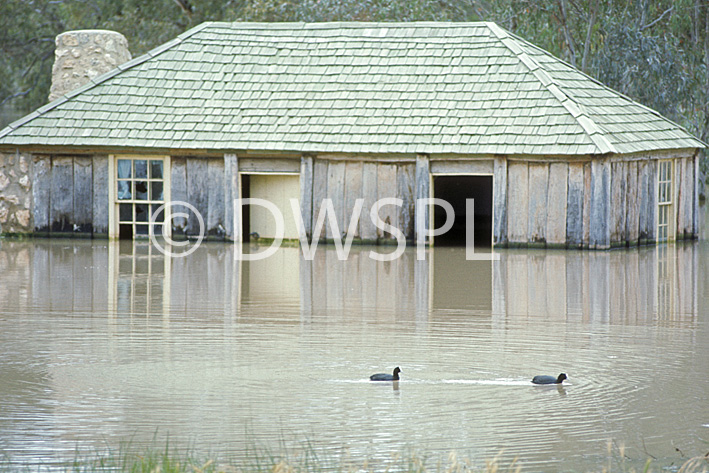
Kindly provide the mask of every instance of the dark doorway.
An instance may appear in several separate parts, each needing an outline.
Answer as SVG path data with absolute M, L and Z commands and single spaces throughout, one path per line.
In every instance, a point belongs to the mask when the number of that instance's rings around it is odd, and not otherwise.
M 445 200 L 451 204 L 455 213 L 455 220 L 452 228 L 444 234 L 434 237 L 434 245 L 459 246 L 466 246 L 466 199 L 474 199 L 474 241 L 476 247 L 490 247 L 492 243 L 493 184 L 493 176 L 440 175 L 433 177 L 433 185 L 434 197 Z M 446 212 L 441 206 L 435 205 L 433 213 L 434 228 L 440 228 L 446 223 Z
M 242 223 L 242 242 L 248 242 L 252 240 L 250 226 L 250 205 L 242 205 L 241 213 Z M 250 186 L 250 175 L 246 174 L 241 174 L 241 199 L 251 198 Z

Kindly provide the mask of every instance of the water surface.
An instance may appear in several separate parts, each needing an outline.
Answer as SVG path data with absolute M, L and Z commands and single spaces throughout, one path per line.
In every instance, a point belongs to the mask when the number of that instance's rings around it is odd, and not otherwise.
M 136 444 L 165 440 L 208 455 L 236 458 L 256 446 L 276 451 L 300 449 L 306 442 L 320 453 L 385 467 L 394 454 L 415 450 L 444 460 L 452 450 L 480 465 L 501 451 L 505 462 L 518 457 L 525 471 L 598 470 L 619 459 L 617 447 L 624 446 L 626 461 L 640 468 L 649 456 L 660 466 L 678 466 L 688 457 L 709 452 L 709 335 L 707 301 L 709 247 L 701 242 L 606 252 L 503 250 L 498 261 L 466 261 L 463 248 L 439 248 L 426 252 L 426 261 L 417 261 L 415 250 L 390 263 L 369 259 L 370 248 L 354 248 L 347 261 L 339 261 L 333 247 L 319 247 L 314 261 L 305 261 L 298 248 L 283 248 L 266 261 L 238 262 L 232 245 L 206 243 L 186 258 L 166 258 L 148 243 L 73 240 L 0 241 L 0 452 L 16 463 L 49 465 L 73 458 L 77 449 L 90 452 L 131 439 Z M 533 386 L 529 381 L 534 374 L 557 374 L 564 371 L 570 378 L 563 386 Z M 400 383 L 371 383 L 367 379 L 373 372 L 390 371 L 397 365 L 403 369 Z

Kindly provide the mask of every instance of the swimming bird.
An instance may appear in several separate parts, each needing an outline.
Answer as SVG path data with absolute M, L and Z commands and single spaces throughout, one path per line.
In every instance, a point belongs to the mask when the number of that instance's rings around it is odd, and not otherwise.
M 399 374 L 401 371 L 399 367 L 397 367 L 393 370 L 393 374 L 379 373 L 371 375 L 370 378 L 371 381 L 399 381 Z
M 533 378 L 532 381 L 533 384 L 562 384 L 563 380 L 567 379 L 567 375 L 565 373 L 561 373 L 557 378 L 547 375 L 538 375 Z

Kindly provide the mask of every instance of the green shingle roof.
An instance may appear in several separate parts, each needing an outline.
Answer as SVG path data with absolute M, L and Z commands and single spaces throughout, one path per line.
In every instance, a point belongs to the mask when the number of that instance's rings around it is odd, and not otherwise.
M 491 23 L 206 23 L 92 81 L 0 131 L 0 145 L 132 148 L 285 151 L 301 152 L 580 155 L 705 147 L 703 143 L 673 122 L 605 86 L 544 51 Z

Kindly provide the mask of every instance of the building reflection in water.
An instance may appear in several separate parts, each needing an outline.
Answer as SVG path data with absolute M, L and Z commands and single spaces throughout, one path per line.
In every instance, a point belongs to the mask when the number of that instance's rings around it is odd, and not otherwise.
M 406 251 L 401 258 L 386 263 L 369 258 L 370 248 L 354 248 L 346 261 L 339 260 L 333 246 L 320 245 L 313 261 L 305 261 L 299 248 L 281 248 L 273 257 L 248 263 L 234 259 L 234 246 L 217 243 L 203 243 L 192 255 L 182 258 L 166 257 L 148 242 L 100 242 L 85 240 L 34 240 L 30 243 L 4 240 L 0 247 L 0 299 L 16 307 L 30 306 L 35 310 L 140 316 L 185 316 L 198 318 L 205 312 L 232 317 L 299 317 L 302 323 L 317 317 L 394 321 L 410 319 L 419 324 L 450 314 L 461 313 L 488 316 L 496 320 L 534 316 L 590 323 L 647 323 L 694 320 L 698 314 L 699 254 L 706 250 L 699 242 L 614 251 L 502 250 L 498 261 L 466 261 L 463 248 L 439 248 L 427 250 L 425 261 L 417 261 L 415 251 Z

